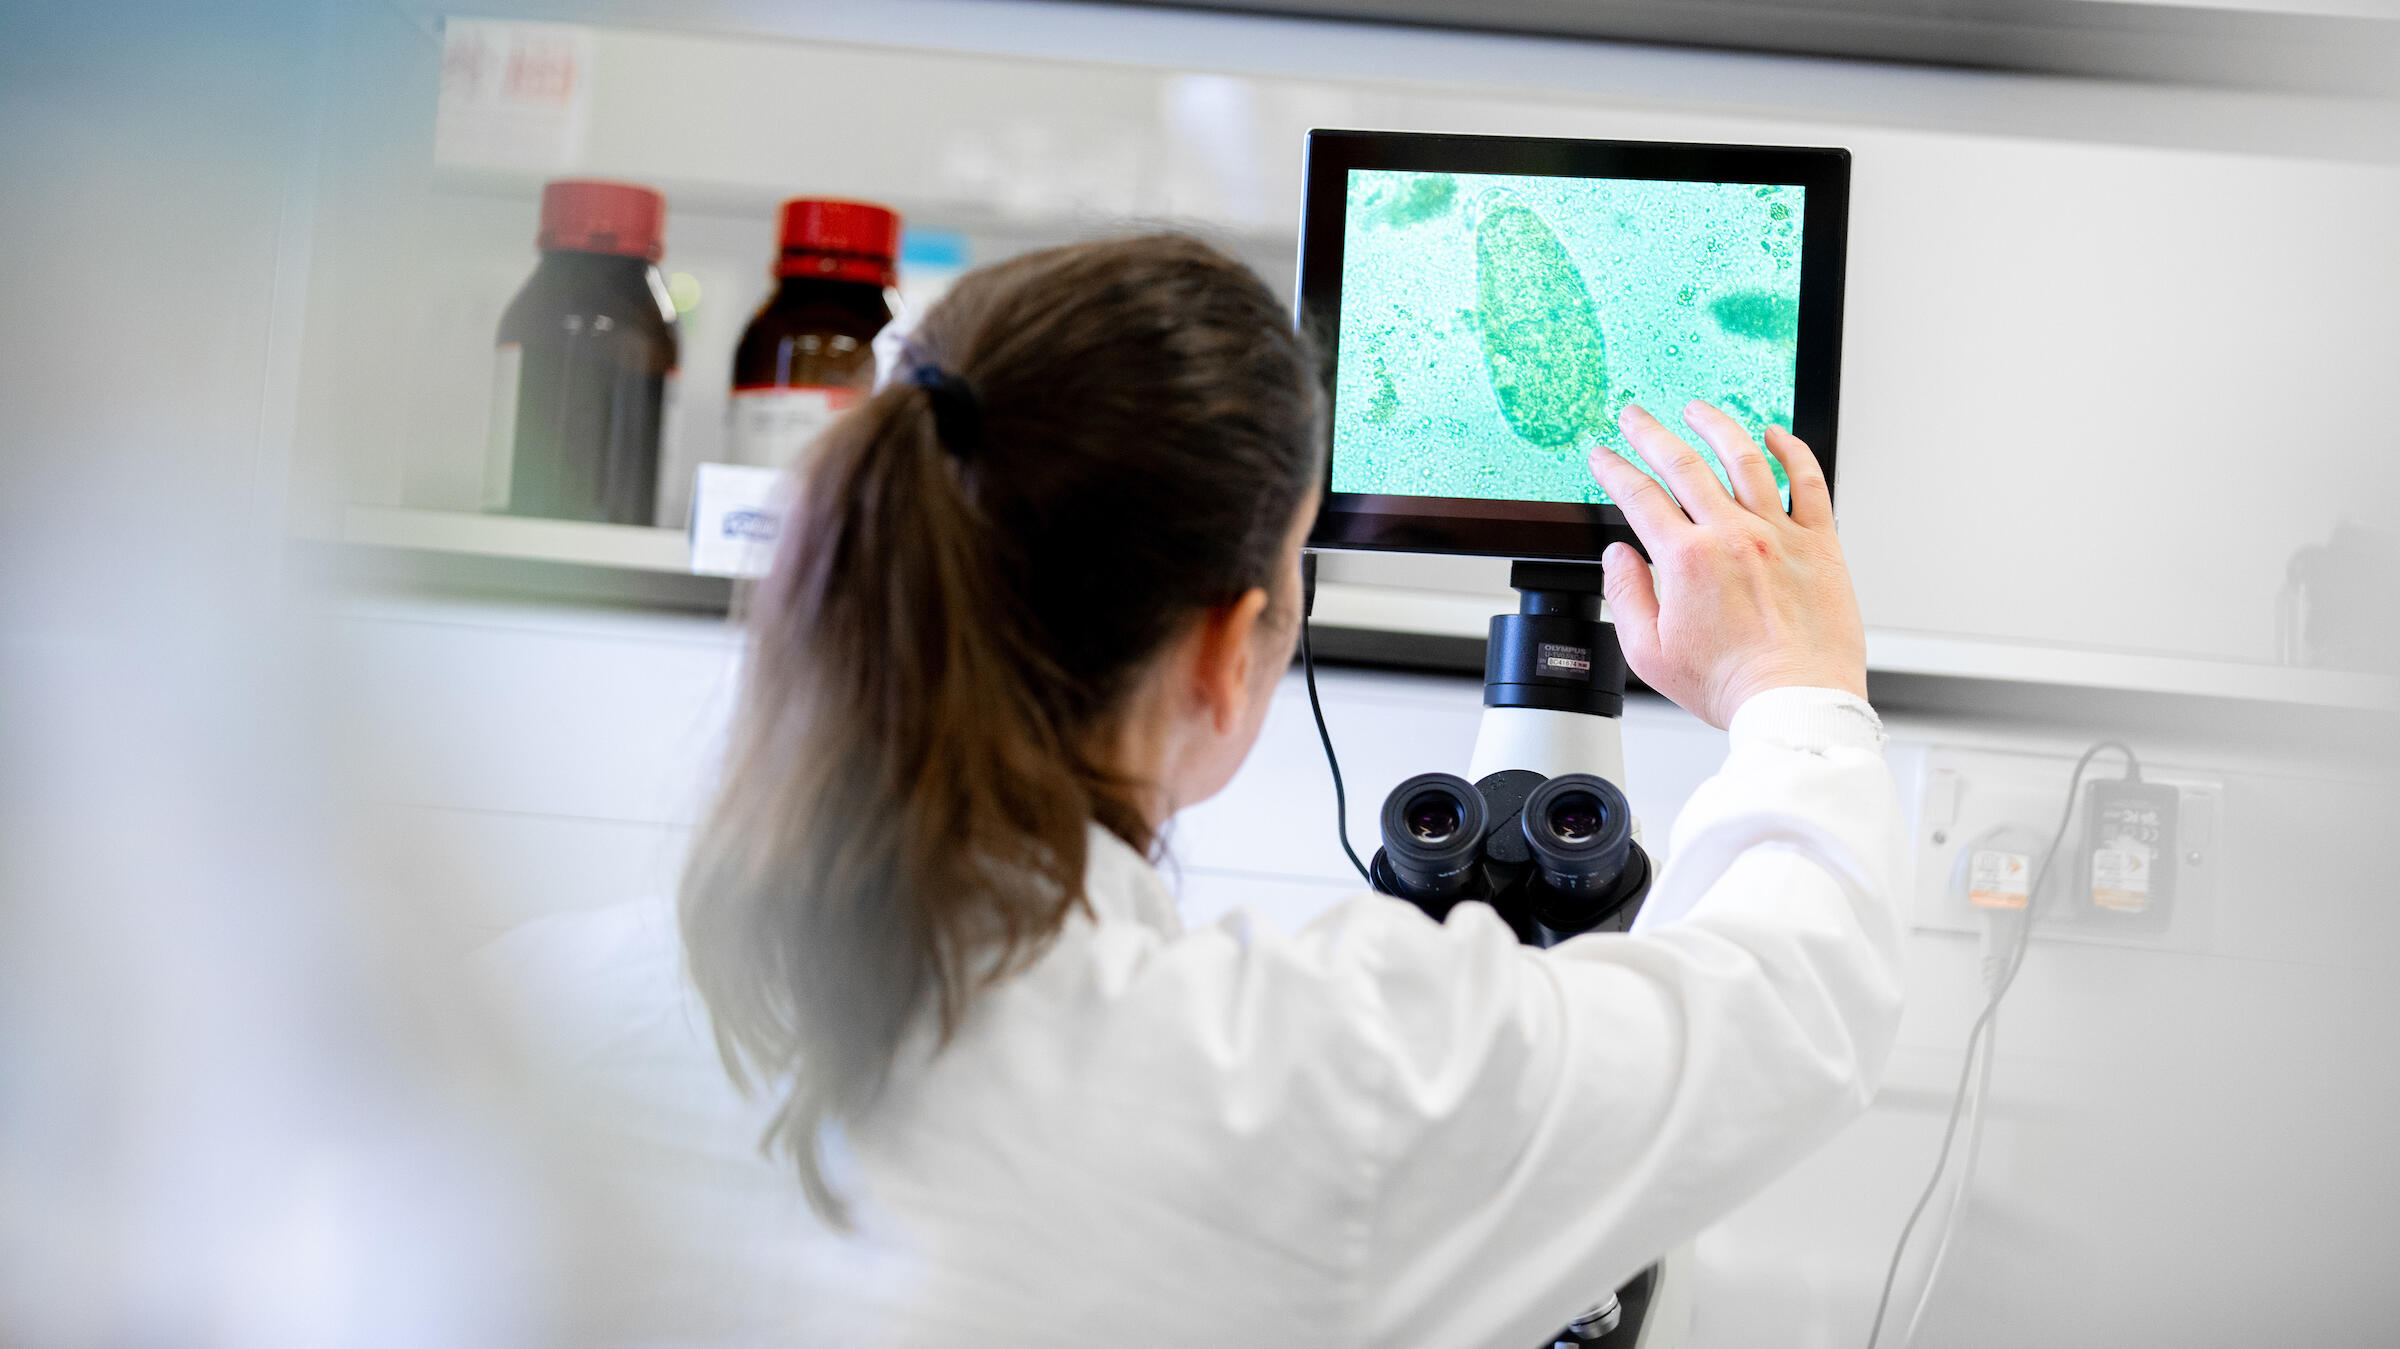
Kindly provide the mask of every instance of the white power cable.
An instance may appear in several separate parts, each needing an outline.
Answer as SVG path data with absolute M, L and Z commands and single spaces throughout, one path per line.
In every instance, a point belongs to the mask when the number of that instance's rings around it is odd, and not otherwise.
M 1972 1188 L 1996 1055 L 1997 1016 L 1996 1011 L 1979 1041 L 1969 1043 L 1970 1056 L 1980 1051 L 1982 1063 L 1967 1110 L 1967 1141 L 1960 1172 L 1945 1215 L 1943 1229 L 1926 1272 L 1920 1293 L 1902 1335 L 1902 1349 L 1912 1349 L 1953 1240 L 1963 1221 L 1963 1213 Z M 2012 938 L 2016 927 L 2031 923 L 2029 894 L 2027 910 L 2018 911 L 2014 923 L 1997 916 L 1986 928 L 1987 952 L 1981 964 L 1988 995 L 2009 975 L 2010 950 L 1998 949 L 2004 940 L 1999 930 L 2007 927 Z
M 1996 1054 L 1996 1019 L 1987 1025 L 1981 1044 L 1982 1065 L 1968 1109 L 1968 1130 L 1966 1148 L 1943 1227 L 1917 1300 L 1903 1333 L 1901 1349 L 1908 1349 L 1915 1344 L 1920 1325 L 1939 1281 L 1952 1240 L 1962 1224 L 1963 1213 L 1970 1193 L 1980 1147 L 1984 1116 Z
M 1970 1029 L 1966 1053 L 1933 1170 L 1909 1215 L 1894 1246 L 1865 1346 L 1876 1349 L 1909 1239 L 1940 1187 L 1977 1072 L 1980 1045 L 1985 1086 L 1976 1091 L 1978 1128 L 1968 1150 L 1970 1158 L 1980 1137 L 1981 1099 L 1987 1093 L 1991 1059 L 1988 1035 L 2001 1002 L 2022 966 L 2028 947 L 2034 911 L 2069 830 L 2085 771 L 2095 756 L 2113 747 L 2127 758 L 2127 777 L 2139 780 L 2139 760 L 2130 748 L 2118 741 L 2103 741 L 2088 748 L 2078 760 L 2071 775 L 2059 824 L 2029 886 L 2024 922 L 2017 926 L 2015 943 L 1983 1009 Z M 1937 1255 L 1916 1313 L 1911 1318 L 1910 1332 L 1930 1297 L 1941 1251 Z M 1951 1219 L 1957 1219 L 1958 1203 L 1954 1202 Z M 1957 1199 L 1966 1197 L 1963 1181 Z

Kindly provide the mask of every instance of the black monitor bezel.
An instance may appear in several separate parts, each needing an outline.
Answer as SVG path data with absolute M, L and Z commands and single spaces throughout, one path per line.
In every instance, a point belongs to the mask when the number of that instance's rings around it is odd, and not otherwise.
M 1792 432 L 1810 445 L 1831 483 L 1834 479 L 1850 166 L 1847 149 L 1323 130 L 1308 133 L 1298 276 L 1298 322 L 1319 344 L 1327 405 L 1324 498 L 1308 544 L 1313 548 L 1592 560 L 1611 542 L 1637 540 L 1616 506 L 1336 493 L 1331 490 L 1331 416 L 1349 174 L 1354 169 L 1797 185 L 1806 189 Z M 1671 419 L 1674 409 L 1652 409 Z

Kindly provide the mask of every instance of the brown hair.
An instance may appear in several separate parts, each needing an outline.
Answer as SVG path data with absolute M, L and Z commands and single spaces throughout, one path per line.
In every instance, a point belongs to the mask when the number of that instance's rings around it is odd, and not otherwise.
M 907 361 L 926 375 L 894 380 L 820 438 L 780 553 L 754 604 L 751 655 L 721 796 L 700 830 L 682 887 L 681 920 L 689 961 L 730 1073 L 789 1085 L 766 1143 L 791 1155 L 820 1214 L 846 1220 L 818 1165 L 818 1126 L 852 1114 L 874 1096 L 913 1020 L 930 1010 L 946 1038 L 974 993 L 1037 955 L 1081 902 L 1089 821 L 1147 853 L 1153 842 L 1133 784 L 1102 761 L 1117 715 L 1146 665 L 1195 614 L 1272 583 L 1284 540 L 1321 472 L 1321 412 L 1311 351 L 1271 292 L 1243 266 L 1194 238 L 1163 235 L 1050 249 L 967 275 L 911 335 Z

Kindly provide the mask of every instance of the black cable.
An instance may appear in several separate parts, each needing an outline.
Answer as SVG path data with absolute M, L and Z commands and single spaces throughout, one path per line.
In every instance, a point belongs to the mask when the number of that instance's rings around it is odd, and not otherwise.
M 1309 619 L 1312 613 L 1315 586 L 1316 554 L 1309 552 L 1302 557 L 1303 613 L 1300 626 L 1299 643 L 1305 683 L 1315 723 L 1326 757 L 1336 797 L 1337 832 L 1343 851 L 1364 880 L 1373 885 L 1370 869 L 1361 862 L 1347 836 L 1346 790 L 1322 709 L 1315 678 Z
M 1874 1349 L 1886 1316 L 1892 1294 L 1909 1239 L 1939 1186 L 1947 1165 L 1976 1061 L 1978 1044 L 1983 1042 L 2000 1002 L 2011 987 L 2027 953 L 2036 907 L 2073 819 L 2083 776 L 2094 756 L 2112 748 L 2126 757 L 2128 781 L 2140 781 L 2140 764 L 2133 750 L 2122 742 L 2111 740 L 2094 744 L 2083 753 L 2072 772 L 2060 823 L 2029 887 L 2023 922 L 2017 925 L 2016 939 L 2007 963 L 1984 1008 L 1970 1030 L 1959 1083 L 1931 1176 L 1910 1214 L 1895 1245 L 1865 1348 Z

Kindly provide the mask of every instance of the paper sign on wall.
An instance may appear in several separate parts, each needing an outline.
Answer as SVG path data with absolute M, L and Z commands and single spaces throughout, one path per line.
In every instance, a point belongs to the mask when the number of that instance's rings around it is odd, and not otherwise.
M 590 30 L 569 24 L 504 22 L 451 18 L 444 22 L 442 82 L 437 107 L 435 161 L 441 165 L 545 171 L 570 168 L 582 153 L 591 95 L 594 41 Z

